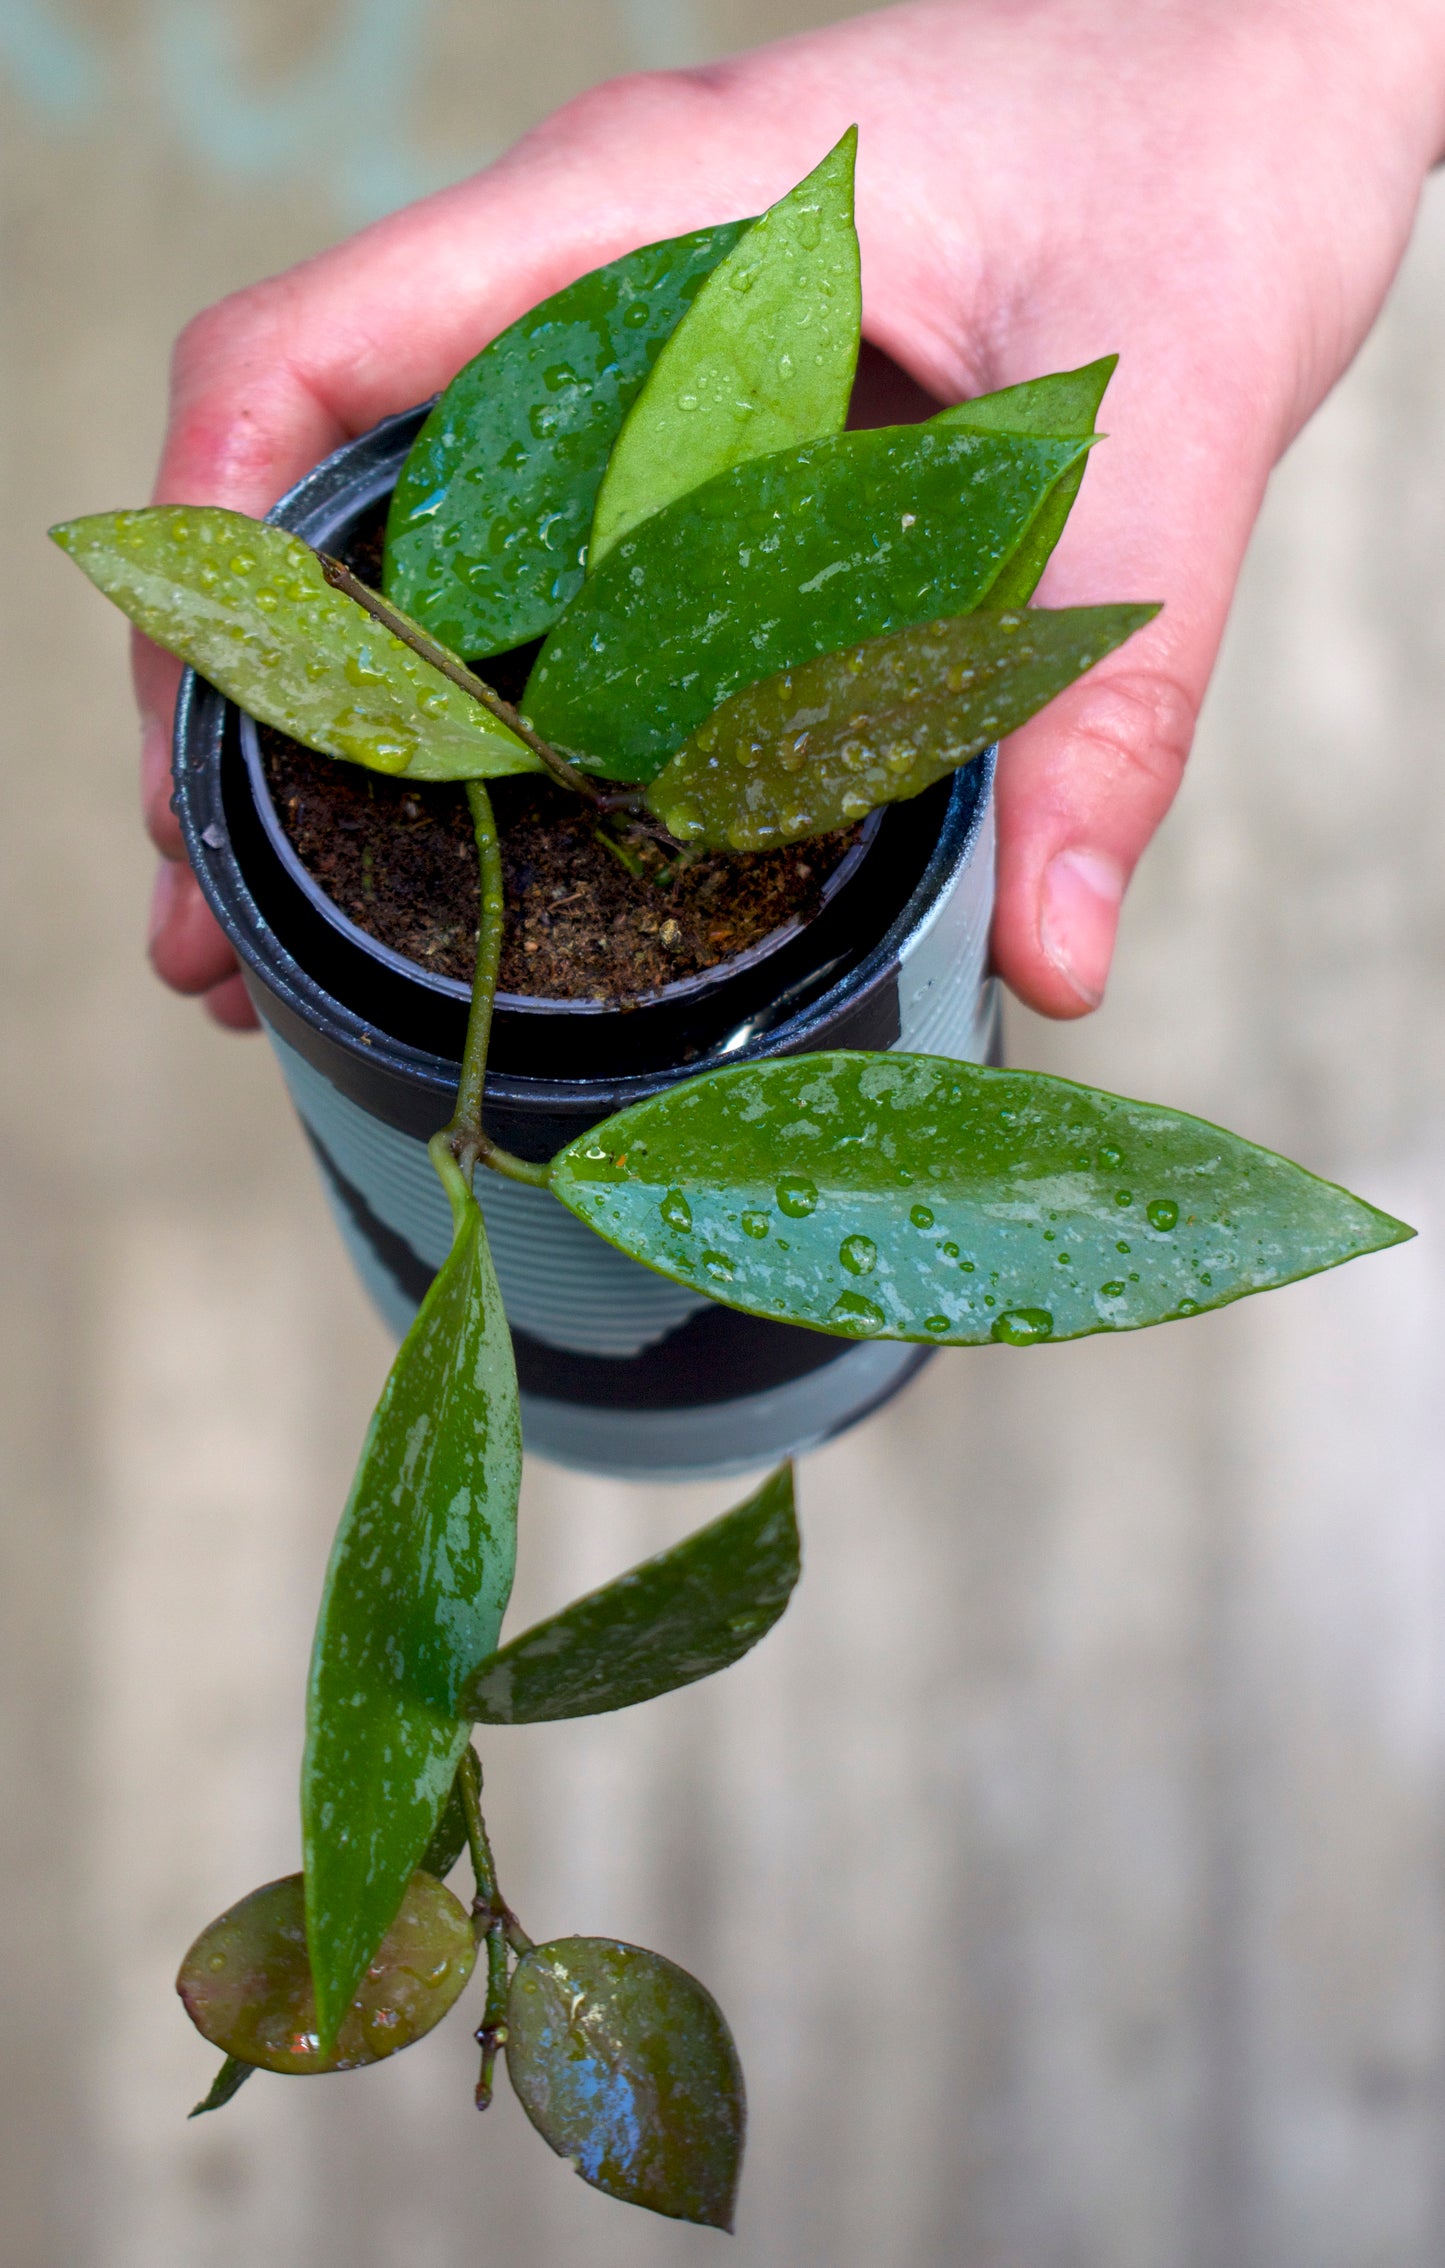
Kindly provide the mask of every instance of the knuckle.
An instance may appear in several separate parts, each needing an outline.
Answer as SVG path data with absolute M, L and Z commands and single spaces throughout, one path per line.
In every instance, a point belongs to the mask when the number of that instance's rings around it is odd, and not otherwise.
M 695 109 L 710 108 L 724 76 L 716 67 L 707 66 L 627 73 L 603 82 L 568 101 L 536 130 L 539 137 L 566 144 L 581 136 L 608 142 L 620 133 L 631 139 L 682 125 Z
M 1087 749 L 1092 765 L 1123 793 L 1130 794 L 1162 812 L 1176 794 L 1192 747 L 1197 705 L 1185 687 L 1165 670 L 1122 670 L 1091 682 L 1071 726 L 1070 741 Z

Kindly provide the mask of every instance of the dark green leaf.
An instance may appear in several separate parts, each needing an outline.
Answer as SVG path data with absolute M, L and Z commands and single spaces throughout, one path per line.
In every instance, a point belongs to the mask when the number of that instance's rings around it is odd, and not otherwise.
M 258 1889 L 212 1922 L 188 1950 L 176 1983 L 191 2020 L 204 2035 L 244 2068 L 233 2077 L 229 2061 L 200 2110 L 216 2108 L 241 2085 L 247 2065 L 292 2075 L 340 2071 L 376 2062 L 408 2046 L 435 2027 L 460 1995 L 473 1969 L 476 1945 L 468 1914 L 451 1893 L 429 1875 L 417 1873 L 404 1885 L 400 1906 L 346 2008 L 333 2048 L 323 2048 L 308 1960 L 302 1875 L 289 1876 Z
M 206 2096 L 187 2115 L 191 2118 L 218 2110 L 228 2104 L 252 2075 L 256 2066 L 227 2054 Z
M 1209 1309 L 1406 1239 L 1413 1231 L 1344 1191 L 1212 1124 L 1037 1073 L 988 1069 L 929 1056 L 843 1052 L 770 1061 L 707 1074 L 619 1114 L 563 1150 L 553 1170 L 555 1194 L 603 1237 L 659 1271 L 737 1308 L 839 1334 L 960 1344 L 1037 1342 L 1140 1327 Z
M 698 488 L 641 524 L 612 551 L 552 632 L 533 672 L 523 705 L 539 730 L 619 779 L 648 781 L 704 720 L 741 686 L 863 639 L 971 609 L 980 603 L 1054 485 L 1088 443 L 949 430 L 934 423 L 854 432 L 750 461 Z
M 444 1809 L 428 1845 L 419 1862 L 420 1869 L 443 1881 L 450 1873 L 468 1844 L 467 1822 L 458 1773 L 454 1778 Z
M 633 525 L 737 463 L 842 431 L 857 360 L 861 314 L 859 251 L 853 220 L 853 179 L 858 131 L 853 127 L 808 177 L 760 218 L 709 277 L 663 348 L 616 441 L 597 499 L 590 541 L 589 572 Z
M 818 835 L 856 820 L 876 805 L 912 797 L 1024 722 L 1159 610 L 1147 604 L 1062 610 L 984 611 L 892 634 L 799 666 L 736 694 L 697 731 L 652 783 L 646 802 L 680 841 L 746 852 Z
M 945 410 L 936 421 L 973 431 L 1004 431 L 1042 435 L 1080 437 L 1093 435 L 1100 402 L 1118 361 L 1112 354 L 1082 368 L 1029 381 Z M 989 606 L 1014 608 L 1026 605 L 1064 528 L 1084 475 L 1088 458 L 1080 458 L 1057 483 L 1014 556 L 1010 559 L 988 596 Z
M 547 299 L 504 331 L 455 377 L 421 429 L 394 493 L 388 524 L 385 573 L 386 592 L 454 650 L 473 657 L 496 653 L 547 631 L 582 582 L 589 525 L 609 450 L 660 349 L 704 280 L 750 226 L 746 219 L 650 245 L 590 273 Z
M 687 1539 L 519 1636 L 482 1665 L 463 1695 L 463 1711 L 475 1720 L 495 1724 L 529 1723 L 601 1713 L 640 1703 L 722 1670 L 751 1650 L 781 1616 L 801 1570 L 791 1465 L 774 1473 L 749 1500 Z
M 480 778 L 539 769 L 538 758 L 482 707 L 324 579 L 316 554 L 299 537 L 218 507 L 161 507 L 87 517 L 51 529 L 52 538 L 146 635 L 191 665 L 239 706 L 315 750 L 380 771 L 426 781 Z
M 511 1983 L 507 2022 L 508 2075 L 530 2119 L 556 2153 L 570 2158 L 582 2180 L 612 2196 L 669 2217 L 731 2230 L 745 2130 L 745 2088 L 735 2046 L 717 2003 L 695 1979 L 657 1954 L 608 1939 L 569 1938 L 534 1947 L 519 1962 Z
M 393 1916 L 444 1809 L 467 1734 L 455 1710 L 465 1678 L 495 1649 L 513 1575 L 521 1448 L 512 1348 L 479 1209 L 452 1166 L 447 1177 L 456 1226 L 453 1246 L 403 1342 L 377 1409 L 333 1551 L 316 1632 L 309 1692 L 303 1802 L 308 1924 L 323 2042 L 328 2039 Z

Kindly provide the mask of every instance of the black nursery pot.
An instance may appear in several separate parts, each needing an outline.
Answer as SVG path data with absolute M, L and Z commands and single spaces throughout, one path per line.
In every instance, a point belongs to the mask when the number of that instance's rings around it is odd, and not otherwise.
M 997 1010 L 985 958 L 993 891 L 992 752 L 920 798 L 885 809 L 816 916 L 766 949 L 624 1010 L 499 998 L 490 1057 L 485 1115 L 498 1141 L 527 1158 L 543 1159 L 608 1114 L 711 1065 L 838 1047 L 895 1047 L 982 1061 L 993 1051 Z M 426 1141 L 451 1115 L 466 1017 L 465 993 L 376 945 L 342 918 L 291 854 L 271 809 L 250 726 L 211 686 L 187 672 L 175 720 L 176 807 L 201 888 L 240 955 L 247 986 L 272 1042 L 356 1266 L 388 1324 L 402 1333 L 450 1244 L 450 1210 L 426 1154 Z M 562 1463 L 619 1475 L 699 1475 L 749 1467 L 828 1438 L 879 1406 L 927 1359 L 927 1351 L 893 1343 L 846 1341 L 739 1314 L 658 1276 L 605 1245 L 544 1191 L 482 1174 L 478 1188 L 515 1344 L 527 1446 Z M 271 518 L 332 551 L 391 490 L 425 411 L 393 417 L 327 459 L 282 499 Z

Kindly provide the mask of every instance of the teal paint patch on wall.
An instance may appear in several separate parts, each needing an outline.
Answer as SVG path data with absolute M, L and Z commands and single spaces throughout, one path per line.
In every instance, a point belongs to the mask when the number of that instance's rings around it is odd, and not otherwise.
M 104 67 L 90 40 L 65 22 L 45 0 L 0 0 L 0 70 L 29 104 L 45 119 L 65 123 L 91 115 L 100 99 L 104 82 Z
M 176 126 L 198 156 L 224 173 L 255 179 L 297 174 L 320 166 L 345 217 L 352 222 L 371 220 L 443 184 L 454 173 L 418 153 L 404 126 L 410 100 L 420 89 L 426 63 L 431 0 L 351 0 L 328 41 L 281 86 L 250 92 L 241 81 L 233 16 L 213 0 L 164 0 L 156 11 L 158 57 Z M 496 152 L 480 145 L 462 158 L 462 170 L 486 163 Z

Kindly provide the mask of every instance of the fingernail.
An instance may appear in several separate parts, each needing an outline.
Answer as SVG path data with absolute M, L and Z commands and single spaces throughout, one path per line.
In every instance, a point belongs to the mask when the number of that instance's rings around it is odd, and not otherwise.
M 1045 869 L 1042 882 L 1039 937 L 1045 955 L 1083 1002 L 1094 1008 L 1103 1000 L 1126 878 L 1117 863 L 1103 854 L 1075 848 L 1057 853 Z
M 181 869 L 175 862 L 163 861 L 157 871 L 150 910 L 148 941 L 152 950 L 168 923 L 176 906 L 181 880 Z

